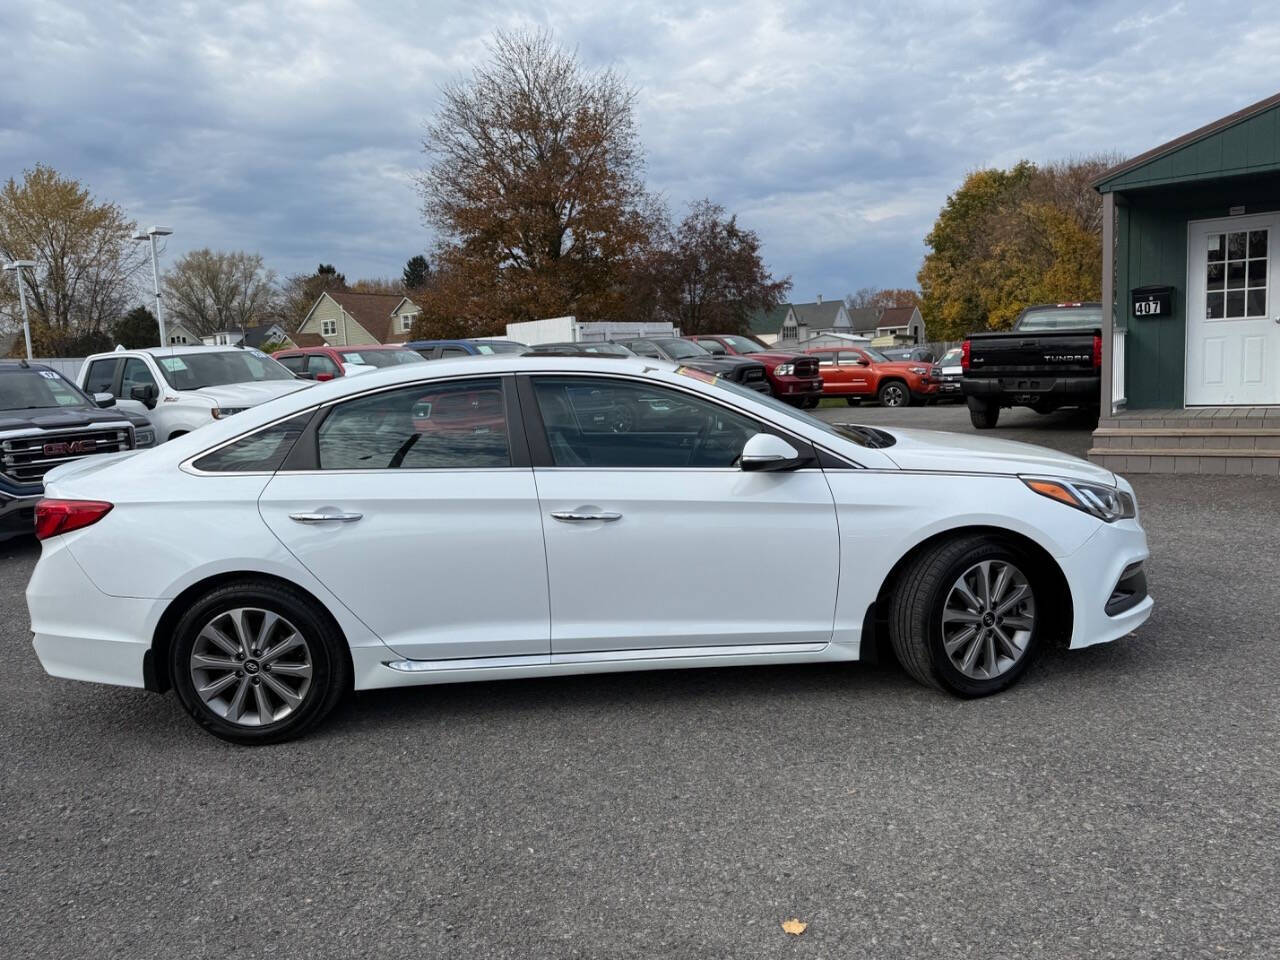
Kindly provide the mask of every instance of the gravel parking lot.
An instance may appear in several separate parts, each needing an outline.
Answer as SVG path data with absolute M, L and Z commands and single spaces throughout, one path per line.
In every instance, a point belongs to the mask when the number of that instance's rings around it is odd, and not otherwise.
M 31 650 L 22 592 L 38 551 L 28 540 L 0 545 L 1 755 L 0 922 L 7 957 L 936 957 L 1273 957 L 1280 953 L 1280 573 L 1280 484 L 1259 477 L 1134 477 L 1154 555 L 1148 567 L 1157 613 L 1137 635 L 1103 648 L 1049 654 L 1008 694 L 966 703 L 915 686 L 892 666 L 793 667 L 598 676 L 377 692 L 354 697 L 316 734 L 300 742 L 250 751 L 202 735 L 171 698 L 46 678 Z M 1083 453 L 1089 434 L 1071 415 L 1013 412 L 993 434 Z M 970 431 L 962 406 L 893 410 L 822 407 L 824 418 Z M 792 916 L 810 924 L 798 939 L 778 927 Z

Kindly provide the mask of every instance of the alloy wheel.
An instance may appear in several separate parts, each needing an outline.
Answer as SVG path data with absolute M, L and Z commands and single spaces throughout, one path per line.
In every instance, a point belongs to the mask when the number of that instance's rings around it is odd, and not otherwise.
M 891 384 L 884 389 L 881 399 L 883 404 L 888 407 L 895 407 L 902 406 L 905 401 L 905 392 L 904 388 L 897 384 Z
M 190 657 L 189 668 L 195 692 L 212 712 L 229 722 L 244 726 L 263 726 L 286 718 L 302 705 L 311 686 L 313 667 L 310 647 L 296 627 L 281 615 L 260 608 L 240 607 L 219 613 L 207 622 L 197 635 Z
M 1035 606 L 1033 593 L 1025 575 L 1010 562 L 998 560 L 986 560 L 973 565 L 956 580 L 948 594 L 942 612 L 942 636 L 944 649 L 951 662 L 963 675 L 972 679 L 993 679 L 1009 671 L 1021 660 L 1031 639 L 1035 624 Z

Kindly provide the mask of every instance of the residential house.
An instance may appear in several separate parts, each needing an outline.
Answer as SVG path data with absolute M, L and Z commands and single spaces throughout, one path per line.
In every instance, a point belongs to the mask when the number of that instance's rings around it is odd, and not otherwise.
M 407 342 L 411 337 L 411 331 L 420 309 L 409 297 L 394 294 L 360 293 L 345 291 L 326 291 L 318 298 L 291 339 L 299 346 L 354 346 Z
M 202 343 L 202 338 L 180 322 L 172 320 L 165 320 L 165 335 L 169 346 L 176 346 L 193 345 Z
M 912 306 L 884 307 L 881 311 L 875 329 L 875 339 L 888 338 L 883 345 L 906 344 L 920 344 L 925 342 L 925 325 L 918 307 Z
M 267 323 L 245 328 L 241 330 L 220 331 L 214 334 L 201 338 L 206 345 L 238 345 L 242 343 L 247 347 L 261 348 L 264 343 L 269 345 L 278 343 L 287 346 L 297 346 L 284 326 L 278 323 Z
M 774 311 L 756 313 L 750 320 L 750 332 L 766 343 L 823 345 L 812 341 L 819 336 L 829 334 L 839 339 L 852 337 L 857 342 L 873 341 L 878 345 L 924 342 L 925 332 L 923 320 L 916 307 L 866 308 L 849 309 L 842 300 L 825 301 L 819 296 L 814 302 L 782 304 Z

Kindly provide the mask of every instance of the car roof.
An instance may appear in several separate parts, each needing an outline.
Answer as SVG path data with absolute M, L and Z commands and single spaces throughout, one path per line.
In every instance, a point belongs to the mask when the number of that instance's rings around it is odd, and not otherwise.
M 170 357 L 195 354 L 199 353 L 249 351 L 258 352 L 256 348 L 225 345 L 210 345 L 189 344 L 164 347 L 156 347 L 125 349 L 121 349 L 89 355 L 86 360 L 95 360 L 104 358 L 134 356 L 141 354 L 148 354 L 154 357 Z
M 32 361 L 27 361 L 20 359 L 6 359 L 0 359 L 0 372 L 48 371 L 59 372 L 48 366 Z

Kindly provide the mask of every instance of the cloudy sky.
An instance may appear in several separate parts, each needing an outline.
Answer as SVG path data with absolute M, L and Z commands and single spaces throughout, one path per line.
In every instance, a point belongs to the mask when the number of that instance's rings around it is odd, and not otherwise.
M 616 66 L 639 90 L 638 117 L 650 184 L 676 210 L 704 195 L 720 202 L 760 233 L 770 268 L 795 279 L 794 299 L 838 296 L 863 286 L 913 286 L 926 232 L 939 207 L 969 169 L 1112 150 L 1131 155 L 1275 92 L 1280 60 L 1280 10 L 1272 3 L 1011 2 L 932 5 L 743 0 L 696 3 L 507 2 L 417 3 L 398 0 L 303 0 L 259 3 L 0 0 L 0 179 L 42 162 L 79 179 L 143 223 L 172 225 L 169 255 L 197 247 L 258 249 L 282 275 L 332 261 L 350 277 L 397 275 L 408 256 L 431 247 L 411 178 L 422 165 L 421 136 L 444 81 L 464 76 L 485 54 L 486 39 L 499 27 L 548 26 L 591 67 Z

